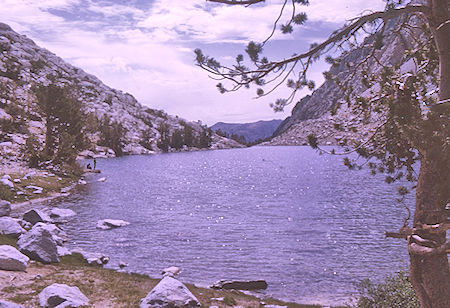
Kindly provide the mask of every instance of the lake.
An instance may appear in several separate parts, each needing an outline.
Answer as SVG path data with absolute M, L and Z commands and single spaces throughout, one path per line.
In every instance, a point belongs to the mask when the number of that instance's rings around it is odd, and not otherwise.
M 347 302 L 354 292 L 354 284 L 365 277 L 380 281 L 387 275 L 408 267 L 408 255 L 405 241 L 385 238 L 385 230 L 398 230 L 407 211 L 396 201 L 396 185 L 385 184 L 383 175 L 371 176 L 368 170 L 352 171 L 343 165 L 342 157 L 322 155 L 308 147 L 254 147 L 243 149 L 164 154 L 149 156 L 131 156 L 96 161 L 102 173 L 88 176 L 88 184 L 61 202 L 58 206 L 73 209 L 78 215 L 64 227 L 71 240 L 71 246 L 94 252 L 102 252 L 112 257 L 108 267 L 117 267 L 119 261 L 129 262 L 127 270 L 159 277 L 163 268 L 170 266 L 181 266 L 180 280 L 206 286 L 220 279 L 265 279 L 269 286 L 262 294 L 303 303 L 340 304 Z M 131 225 L 112 230 L 104 231 L 96 229 L 96 221 L 107 218 L 127 220 Z M 107 182 L 96 182 L 99 177 L 107 177 Z M 408 203 L 413 210 L 411 195 Z

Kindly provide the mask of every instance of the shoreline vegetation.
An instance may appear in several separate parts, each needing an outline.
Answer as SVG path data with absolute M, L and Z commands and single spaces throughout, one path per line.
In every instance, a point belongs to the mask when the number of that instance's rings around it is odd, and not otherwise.
M 6 300 L 29 307 L 39 307 L 38 295 L 45 287 L 55 283 L 62 283 L 78 287 L 89 299 L 89 307 L 137 307 L 142 299 L 156 286 L 160 279 L 150 277 L 145 275 L 97 266 L 87 264 L 85 259 L 76 257 L 76 255 L 60 256 L 60 263 L 46 264 L 30 260 L 26 272 L 17 272 L 0 270 L 0 299 Z M 11 217 L 20 218 L 25 211 L 32 209 L 51 208 L 51 204 L 55 199 L 68 196 L 75 190 L 78 185 L 86 185 L 85 177 L 90 175 L 90 171 L 78 176 L 62 172 L 57 174 L 45 170 L 20 167 L 22 168 L 11 169 L 0 172 L 0 178 L 8 174 L 14 186 L 14 196 L 3 192 L 0 198 L 11 202 Z M 303 304 L 287 302 L 272 298 L 262 298 L 235 290 L 218 290 L 196 286 L 188 282 L 187 287 L 198 299 L 202 307 L 278 307 L 303 308 L 324 307 L 318 304 Z M 8 245 L 17 247 L 17 240 L 0 234 L 0 245 Z M 11 191 L 6 185 L 0 185 Z

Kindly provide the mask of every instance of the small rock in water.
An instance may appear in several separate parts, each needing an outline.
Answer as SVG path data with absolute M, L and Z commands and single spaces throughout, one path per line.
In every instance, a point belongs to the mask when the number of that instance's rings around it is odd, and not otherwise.
M 106 177 L 101 177 L 103 178 L 100 178 L 96 181 L 101 182 L 105 182 L 106 181 Z
M 162 274 L 164 276 L 168 276 L 173 277 L 177 275 L 180 271 L 180 268 L 175 266 L 173 266 L 163 269 Z
M 52 208 L 50 211 L 50 215 L 49 215 L 53 222 L 62 223 L 62 222 L 66 222 L 68 218 L 75 216 L 76 214 L 75 212 L 69 209 Z
M 61 246 L 57 246 L 57 253 L 59 257 L 68 256 L 66 255 L 71 255 L 72 253 L 68 248 Z
M 119 268 L 123 269 L 124 268 L 128 266 L 129 264 L 125 262 L 121 261 L 119 263 Z
M 78 184 L 81 185 L 86 185 L 87 183 L 87 181 L 80 179 L 79 181 L 78 179 Z
M 226 289 L 247 290 L 251 290 L 266 289 L 268 285 L 266 281 L 262 280 L 237 281 L 229 280 L 220 280 L 211 286 L 211 288 L 216 289 Z
M 116 228 L 129 225 L 131 223 L 122 220 L 106 219 L 102 220 L 98 220 L 96 228 L 99 229 L 104 230 L 108 230 L 114 228 Z

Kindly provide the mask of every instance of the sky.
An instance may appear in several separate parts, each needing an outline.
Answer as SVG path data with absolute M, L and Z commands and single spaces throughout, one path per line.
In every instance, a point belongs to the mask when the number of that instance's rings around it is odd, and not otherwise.
M 9 25 L 17 32 L 27 36 L 40 46 L 49 50 L 73 65 L 95 75 L 107 85 L 131 94 L 142 104 L 194 121 L 199 120 L 211 126 L 218 121 L 234 123 L 252 122 L 260 120 L 283 119 L 289 115 L 293 105 L 288 106 L 283 113 L 274 113 L 269 104 L 278 98 L 287 97 L 288 91 L 283 85 L 272 95 L 255 100 L 255 88 L 245 89 L 232 93 L 221 94 L 216 88 L 217 81 L 213 80 L 205 71 L 195 65 L 194 49 L 198 48 L 225 64 L 243 51 L 249 41 L 262 41 L 270 34 L 283 0 L 266 0 L 264 4 L 249 6 L 230 6 L 198 0 L 0 0 L 0 21 Z M 310 5 L 301 7 L 308 16 L 308 20 L 302 27 L 296 27 L 294 33 L 285 35 L 278 31 L 265 47 L 265 52 L 272 58 L 282 59 L 308 49 L 311 43 L 322 41 L 348 20 L 360 14 L 383 9 L 385 3 L 381 0 L 310 0 Z M 322 72 L 328 68 L 322 61 L 310 69 L 310 76 L 319 86 L 323 81 Z M 297 101 L 310 92 L 306 90 L 297 95 Z

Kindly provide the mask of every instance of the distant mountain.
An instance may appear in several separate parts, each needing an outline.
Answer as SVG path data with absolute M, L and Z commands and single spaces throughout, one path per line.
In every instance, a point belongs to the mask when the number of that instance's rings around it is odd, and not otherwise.
M 233 135 L 242 136 L 244 137 L 246 142 L 253 142 L 259 139 L 264 139 L 272 136 L 278 127 L 282 122 L 282 120 L 273 120 L 269 121 L 260 121 L 256 122 L 239 124 L 237 123 L 227 123 L 219 122 L 210 127 L 215 133 L 219 130 L 225 133 L 229 136 Z
M 114 156 L 119 154 L 146 154 L 167 151 L 190 151 L 202 148 L 218 149 L 240 146 L 237 142 L 222 137 L 212 133 L 207 127 L 198 122 L 190 122 L 168 114 L 161 110 L 156 110 L 142 105 L 130 94 L 108 87 L 97 78 L 69 64 L 54 54 L 38 46 L 30 39 L 13 31 L 8 25 L 0 23 L 0 164 L 3 160 L 22 161 L 27 147 L 27 141 L 32 139 L 36 141 L 35 152 L 40 151 L 49 140 L 49 134 L 53 134 L 53 142 L 62 144 L 71 140 L 57 133 L 62 131 L 67 132 L 68 128 L 60 127 L 61 117 L 68 118 L 71 127 L 78 127 L 78 132 L 85 134 L 85 138 L 77 150 L 83 156 Z M 50 86 L 65 89 L 77 102 L 71 103 L 57 95 L 48 96 L 49 103 L 45 105 L 38 97 L 38 89 L 45 89 Z M 46 129 L 49 123 L 53 123 L 53 130 Z M 112 144 L 113 138 L 118 140 L 114 148 Z M 55 152 L 61 150 L 55 144 Z

